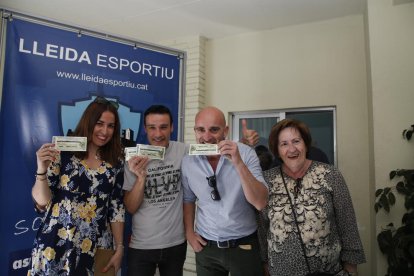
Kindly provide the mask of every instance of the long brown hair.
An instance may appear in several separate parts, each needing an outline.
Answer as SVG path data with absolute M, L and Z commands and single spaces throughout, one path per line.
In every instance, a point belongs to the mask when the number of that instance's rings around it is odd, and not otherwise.
M 114 132 L 112 137 L 108 143 L 103 146 L 99 148 L 99 155 L 102 160 L 104 160 L 114 166 L 118 163 L 120 158 L 122 158 L 122 148 L 120 136 L 120 121 L 118 113 L 116 107 L 108 101 L 104 102 L 98 101 L 100 102 L 94 101 L 89 104 L 82 115 L 75 130 L 72 135 L 75 136 L 87 137 L 88 143 L 92 140 L 93 132 L 96 124 L 102 115 L 103 112 L 108 111 L 112 113 L 115 117 L 115 121 Z M 75 156 L 81 159 L 87 158 L 88 152 L 75 152 Z

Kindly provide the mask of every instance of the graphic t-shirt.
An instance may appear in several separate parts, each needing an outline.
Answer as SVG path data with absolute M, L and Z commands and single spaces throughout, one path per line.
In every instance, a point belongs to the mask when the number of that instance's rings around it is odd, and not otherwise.
M 181 161 L 187 151 L 187 146 L 179 142 L 170 141 L 169 145 L 166 151 L 164 160 L 150 160 L 147 169 L 147 174 L 143 202 L 132 218 L 132 235 L 130 245 L 131 248 L 142 249 L 159 249 L 174 246 L 185 242 L 183 219 L 182 201 L 183 195 L 181 184 Z M 126 163 L 125 170 L 125 177 L 123 189 L 130 191 L 135 183 L 136 177 L 128 168 Z

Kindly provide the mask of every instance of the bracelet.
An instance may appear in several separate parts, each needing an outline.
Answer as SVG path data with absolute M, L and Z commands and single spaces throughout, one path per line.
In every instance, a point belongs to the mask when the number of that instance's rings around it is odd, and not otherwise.
M 38 175 L 36 174 L 35 176 L 36 180 L 42 181 L 47 179 L 46 175 L 45 177 L 44 175 L 44 178 L 42 178 L 38 177 L 43 175 Z
M 46 175 L 47 171 L 43 172 L 45 173 L 40 173 L 36 172 L 35 175 L 37 176 L 42 175 Z
M 115 250 L 118 250 L 118 248 L 124 248 L 124 247 L 123 243 L 119 243 L 121 244 L 116 244 L 115 246 Z

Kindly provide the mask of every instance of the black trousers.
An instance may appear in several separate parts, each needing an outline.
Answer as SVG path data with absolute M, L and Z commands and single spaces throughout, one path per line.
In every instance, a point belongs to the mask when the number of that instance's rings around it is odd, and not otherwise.
M 233 276 L 259 276 L 264 275 L 257 235 L 253 235 L 247 239 L 243 239 L 242 243 L 233 248 L 220 248 L 212 243 L 204 247 L 202 251 L 196 253 L 196 264 L 197 276 L 226 276 L 230 274 Z
M 183 268 L 186 257 L 187 245 L 187 241 L 179 245 L 162 249 L 140 249 L 128 248 L 128 253 L 127 276 L 154 276 L 157 267 L 157 265 L 161 276 L 183 276 Z

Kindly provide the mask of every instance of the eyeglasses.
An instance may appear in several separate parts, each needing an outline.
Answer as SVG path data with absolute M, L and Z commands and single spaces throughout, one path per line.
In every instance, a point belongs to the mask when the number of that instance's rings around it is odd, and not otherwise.
M 211 198 L 215 201 L 219 201 L 221 198 L 219 193 L 217 189 L 216 175 L 215 174 L 209 177 L 206 177 L 207 181 L 208 181 L 208 185 L 214 189 L 211 192 Z
M 296 179 L 294 190 L 294 197 L 296 198 L 302 187 L 302 178 L 297 178 L 299 179 Z
M 94 102 L 102 104 L 111 105 L 116 109 L 120 108 L 119 107 L 119 105 L 116 101 L 108 100 L 106 98 L 99 96 L 97 96 L 94 101 Z

